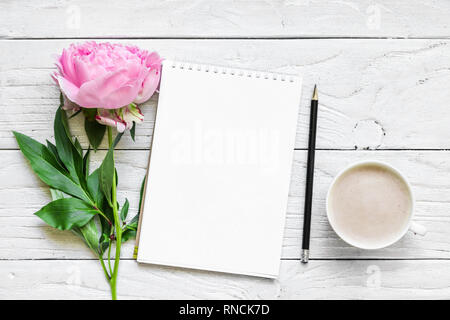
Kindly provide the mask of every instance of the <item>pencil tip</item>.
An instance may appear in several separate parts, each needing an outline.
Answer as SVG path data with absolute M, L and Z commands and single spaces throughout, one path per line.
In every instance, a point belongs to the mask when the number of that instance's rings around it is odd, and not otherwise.
M 318 98 L 317 86 L 316 84 L 314 88 L 312 100 L 316 100 L 317 102 Z

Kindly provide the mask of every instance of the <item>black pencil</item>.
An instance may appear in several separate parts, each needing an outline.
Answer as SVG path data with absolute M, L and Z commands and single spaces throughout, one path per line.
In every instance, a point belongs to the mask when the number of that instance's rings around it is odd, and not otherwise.
M 315 86 L 311 102 L 310 119 L 309 136 L 308 157 L 307 164 L 306 187 L 305 195 L 304 216 L 303 232 L 302 247 L 301 259 L 302 263 L 307 263 L 309 259 L 310 232 L 311 222 L 311 213 L 313 190 L 314 166 L 315 155 L 316 135 L 317 121 L 318 103 L 318 99 L 317 86 Z

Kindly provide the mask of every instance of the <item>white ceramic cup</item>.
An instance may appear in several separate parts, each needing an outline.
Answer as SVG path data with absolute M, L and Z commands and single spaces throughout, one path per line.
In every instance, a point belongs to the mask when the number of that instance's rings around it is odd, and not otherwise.
M 337 174 L 329 188 L 326 200 L 326 209 L 329 222 L 333 229 L 342 240 L 355 247 L 363 249 L 380 249 L 391 245 L 399 240 L 409 231 L 422 236 L 426 234 L 427 231 L 425 227 L 413 221 L 414 209 L 414 196 L 410 184 L 402 173 L 390 165 L 384 162 L 372 160 L 367 161 L 361 161 L 350 165 Z M 395 174 L 404 182 L 407 187 L 411 201 L 411 208 L 409 218 L 409 222 L 403 230 L 399 230 L 398 235 L 394 240 L 387 241 L 375 247 L 368 247 L 360 243 L 357 243 L 345 234 L 345 231 L 339 229 L 334 222 L 332 208 L 330 208 L 330 196 L 336 182 L 342 175 L 356 167 L 360 166 L 362 165 L 373 165 L 381 167 L 390 171 Z

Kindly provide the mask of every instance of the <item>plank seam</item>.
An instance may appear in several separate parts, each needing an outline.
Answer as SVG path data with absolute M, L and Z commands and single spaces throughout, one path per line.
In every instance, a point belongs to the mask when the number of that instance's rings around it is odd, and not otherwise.
M 178 37 L 159 36 L 149 37 L 113 37 L 115 36 L 107 37 L 54 37 L 50 38 L 46 37 L 16 37 L 0 36 L 0 40 L 14 41 L 19 40 L 38 40 L 95 40 L 450 40 L 450 36 L 435 36 L 437 37 L 429 36 L 425 37 L 391 36 L 376 37 L 358 36 L 303 36 L 305 37 L 297 36 L 284 36 L 280 37 L 276 36 L 260 37 L 231 36 L 217 37 L 198 37 L 194 36 Z
M 316 148 L 316 151 L 345 151 L 366 152 L 364 151 L 370 152 L 385 151 L 392 152 L 401 151 L 399 152 L 409 151 L 432 152 L 449 152 L 450 149 L 446 148 L 439 149 L 433 148 L 429 149 L 423 148 L 411 148 L 399 149 L 395 148 L 385 149 L 365 149 L 343 148 L 339 149 L 329 148 Z M 115 151 L 150 151 L 150 148 L 116 148 Z M 19 151 L 19 148 L 0 148 L 0 152 L 3 151 Z M 294 151 L 307 151 L 307 148 L 294 148 Z M 99 148 L 97 150 L 102 151 L 106 151 L 109 149 L 103 148 Z M 85 151 L 88 149 L 84 148 L 82 149 Z
M 309 261 L 450 261 L 450 258 L 310 258 Z M 95 258 L 82 258 L 78 259 L 74 258 L 20 258 L 10 259 L 0 258 L 0 262 L 3 261 L 99 261 Z M 282 258 L 281 261 L 299 261 L 300 263 L 301 258 Z M 135 259 L 131 258 L 121 258 L 121 261 L 135 261 Z

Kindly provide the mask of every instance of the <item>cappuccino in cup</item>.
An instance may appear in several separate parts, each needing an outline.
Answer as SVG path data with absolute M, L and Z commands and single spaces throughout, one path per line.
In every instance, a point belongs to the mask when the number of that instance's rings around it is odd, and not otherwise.
M 338 235 L 345 241 L 354 246 L 365 249 L 376 249 L 385 247 L 397 241 L 410 229 L 420 234 L 425 234 L 425 228 L 411 221 L 414 207 L 413 195 L 408 182 L 396 169 L 384 163 L 376 161 L 365 161 L 351 166 L 343 171 L 336 177 L 329 190 L 327 198 L 327 213 L 330 224 Z

